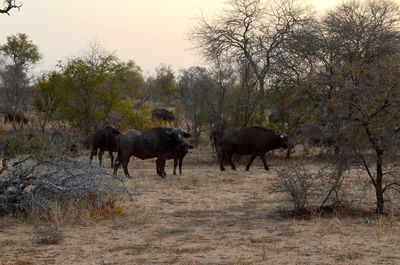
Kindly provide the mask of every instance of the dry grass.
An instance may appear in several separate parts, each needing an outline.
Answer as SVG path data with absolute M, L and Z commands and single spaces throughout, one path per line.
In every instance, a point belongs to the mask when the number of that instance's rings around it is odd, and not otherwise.
M 36 222 L 40 221 L 54 225 L 58 227 L 63 225 L 72 224 L 77 224 L 88 225 L 91 223 L 101 220 L 118 216 L 124 213 L 123 212 L 125 201 L 112 198 L 104 200 L 104 197 L 102 200 L 94 198 L 90 198 L 90 199 L 73 202 L 65 206 L 60 205 L 58 201 L 51 202 L 41 209 L 34 210 L 24 215 L 24 219 L 31 222 Z M 0 230 L 3 225 L 0 217 Z
M 50 245 L 55 244 L 59 244 L 64 238 L 63 234 L 58 225 L 54 224 L 50 224 L 46 225 L 38 225 L 34 228 L 34 232 L 35 236 L 34 237 L 34 241 L 39 244 L 48 244 Z
M 200 151 L 195 149 L 185 158 L 182 176 L 172 176 L 172 161 L 167 162 L 168 177 L 164 180 L 156 176 L 154 160 L 132 160 L 129 167 L 135 178 L 123 181 L 135 195 L 121 205 L 113 206 L 108 218 L 96 218 L 99 213 L 87 211 L 87 219 L 97 221 L 83 222 L 84 226 L 65 221 L 66 216 L 60 216 L 55 205 L 51 221 L 60 225 L 55 227 L 34 224 L 10 217 L 0 217 L 0 264 L 177 264 L 181 265 L 202 264 L 285 264 L 291 265 L 312 264 L 397 264 L 400 259 L 399 241 L 400 235 L 400 220 L 394 211 L 385 216 L 373 216 L 374 198 L 365 198 L 361 206 L 338 208 L 332 215 L 310 210 L 309 218 L 298 218 L 281 215 L 286 209 L 277 195 L 269 192 L 276 170 L 284 168 L 286 160 L 279 157 L 270 158 L 271 172 L 264 171 L 260 161 L 256 160 L 249 173 L 241 166 L 235 171 L 220 172 L 217 165 L 209 162 L 206 149 Z M 39 235 L 56 235 L 60 232 L 63 240 L 50 244 L 40 244 Z M 74 216 L 74 209 L 70 209 L 70 215 Z M 89 159 L 81 156 L 82 161 Z

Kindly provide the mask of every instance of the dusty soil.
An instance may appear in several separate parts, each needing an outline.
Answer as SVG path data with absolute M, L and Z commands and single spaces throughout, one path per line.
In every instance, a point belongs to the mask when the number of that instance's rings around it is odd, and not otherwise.
M 263 170 L 261 161 L 256 160 L 250 172 L 246 172 L 243 166 L 239 166 L 237 172 L 229 169 L 221 173 L 216 163 L 212 163 L 207 150 L 199 150 L 193 149 L 184 162 L 183 176 L 172 176 L 172 161 L 167 162 L 168 177 L 164 180 L 156 176 L 154 160 L 135 160 L 130 162 L 130 171 L 134 178 L 125 181 L 127 186 L 135 195 L 123 204 L 124 209 L 122 214 L 112 218 L 80 224 L 63 224 L 60 228 L 63 238 L 60 242 L 52 244 L 40 244 L 36 238 L 38 223 L 11 217 L 0 217 L 0 264 L 15 265 L 46 264 L 231 264 L 400 264 L 400 223 L 396 217 L 353 216 L 329 217 L 315 217 L 308 219 L 299 219 L 284 217 L 281 213 L 284 206 L 278 195 L 270 193 L 271 181 L 277 169 L 285 167 L 286 160 L 282 158 L 275 158 L 269 161 L 271 170 L 267 172 Z M 119 176 L 124 175 L 120 169 Z M 86 155 L 80 159 L 88 159 Z M 106 158 L 107 166 L 110 161 Z

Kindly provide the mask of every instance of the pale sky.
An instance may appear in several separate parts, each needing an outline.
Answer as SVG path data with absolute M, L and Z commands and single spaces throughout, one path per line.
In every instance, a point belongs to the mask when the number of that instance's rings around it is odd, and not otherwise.
M 100 42 L 107 51 L 115 51 L 115 55 L 123 61 L 132 59 L 143 69 L 144 73 L 149 73 L 162 63 L 170 66 L 175 70 L 196 65 L 204 65 L 203 60 L 190 48 L 192 44 L 187 39 L 187 33 L 197 24 L 195 19 L 203 15 L 209 18 L 218 13 L 224 6 L 225 0 L 23 0 L 23 5 L 20 11 L 12 10 L 9 15 L 0 15 L 0 44 L 4 44 L 7 36 L 13 35 L 17 33 L 26 33 L 33 42 L 38 46 L 43 58 L 38 68 L 42 70 L 52 70 L 58 61 L 70 57 L 82 55 L 90 43 Z M 314 6 L 319 11 L 332 7 L 340 0 L 309 0 L 306 2 Z

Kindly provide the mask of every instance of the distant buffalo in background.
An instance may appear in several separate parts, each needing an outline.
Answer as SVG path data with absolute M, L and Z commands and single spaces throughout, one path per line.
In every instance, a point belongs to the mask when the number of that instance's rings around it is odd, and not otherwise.
M 166 109 L 160 108 L 155 108 L 157 109 L 153 109 L 151 113 L 151 117 L 154 119 L 159 119 L 165 121 L 166 121 L 171 124 L 175 119 L 175 118 L 172 112 L 171 112 Z
M 29 121 L 27 117 L 21 112 L 17 112 L 13 113 L 9 112 L 4 114 L 4 124 L 11 123 L 17 123 L 23 125 L 27 125 Z
M 184 157 L 185 157 L 189 150 L 194 148 L 194 146 L 190 145 L 187 143 L 183 143 L 178 146 L 172 151 L 167 153 L 167 159 L 174 159 L 174 167 L 173 174 L 176 175 L 176 169 L 179 161 L 179 174 L 182 174 L 182 166 Z
M 99 162 L 100 167 L 102 164 L 102 157 L 104 153 L 104 151 L 108 151 L 110 155 L 111 159 L 111 166 L 115 165 L 114 164 L 114 159 L 113 152 L 117 152 L 118 150 L 117 142 L 117 138 L 120 134 L 120 131 L 115 127 L 111 125 L 108 125 L 100 129 L 94 134 L 91 145 L 92 145 L 90 159 L 90 163 L 92 160 L 93 156 L 96 156 L 98 148 L 99 150 L 98 154 Z
M 238 154 L 239 156 L 246 155 L 251 155 L 249 162 L 246 166 L 246 170 L 248 171 L 252 163 L 257 156 L 259 155 L 264 165 L 265 170 L 269 170 L 266 161 L 266 153 L 271 150 L 288 147 L 286 135 L 275 133 L 267 129 L 259 127 L 250 127 L 246 128 L 229 128 L 224 131 L 218 144 L 218 151 L 221 171 L 225 170 L 223 161 L 228 160 L 233 170 L 237 169 L 236 168 L 232 159 L 232 154 Z
M 157 174 L 161 177 L 166 177 L 165 168 L 165 163 L 168 153 L 173 151 L 176 147 L 183 143 L 183 138 L 191 137 L 191 135 L 178 128 L 154 128 L 147 130 L 129 130 L 122 133 L 118 138 L 118 157 L 117 162 L 114 168 L 114 174 L 116 176 L 119 165 L 121 163 L 126 177 L 130 178 L 130 175 L 128 171 L 128 165 L 131 155 L 142 159 L 157 158 L 156 163 L 156 168 Z

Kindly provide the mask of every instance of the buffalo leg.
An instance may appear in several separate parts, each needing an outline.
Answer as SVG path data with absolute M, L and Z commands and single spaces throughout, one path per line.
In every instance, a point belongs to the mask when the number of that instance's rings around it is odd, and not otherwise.
M 123 161 L 121 163 L 123 169 L 126 177 L 128 178 L 132 178 L 131 177 L 128 170 L 128 165 L 130 158 L 129 156 L 127 159 L 123 159 Z
M 92 148 L 91 150 L 90 159 L 90 163 L 91 163 L 94 156 L 97 156 L 97 148 Z
M 182 175 L 182 168 L 183 158 L 180 158 L 179 161 L 179 174 Z
M 160 157 L 158 157 L 156 161 L 157 174 L 161 177 L 163 178 L 167 176 L 166 175 L 164 168 L 165 170 L 165 165 L 166 157 L 164 156 Z
M 235 165 L 232 159 L 233 153 L 228 156 L 228 160 L 233 170 L 237 170 L 236 169 Z
M 176 175 L 176 170 L 178 163 L 178 161 L 175 157 L 174 159 L 174 165 L 173 174 Z
M 219 160 L 220 165 L 220 169 L 221 171 L 225 171 L 224 164 L 224 153 L 221 146 L 218 145 L 216 140 L 214 140 L 215 144 L 215 145 L 217 156 Z
M 261 159 L 263 163 L 265 170 L 269 170 L 269 167 L 267 166 L 266 159 L 266 154 L 262 154 L 264 155 L 261 155 Z
M 220 154 L 221 155 L 218 155 L 219 160 L 220 164 L 220 169 L 221 171 L 225 171 L 224 164 L 224 156 Z
M 126 177 L 129 178 L 131 177 L 128 170 L 128 164 L 130 159 L 130 155 L 124 155 L 124 156 L 120 154 L 120 151 L 118 154 L 118 157 L 115 163 L 114 164 L 114 176 L 118 175 L 117 174 L 117 171 L 120 165 L 121 164 L 124 171 Z
M 114 165 L 114 159 L 113 152 L 111 151 L 109 151 L 109 153 L 111 160 L 111 167 L 115 166 Z
M 102 159 L 104 152 L 103 148 L 102 150 L 101 148 L 98 154 L 99 164 L 99 166 L 102 166 Z
M 246 166 L 246 171 L 249 171 L 250 167 L 257 155 L 251 155 L 250 159 L 247 165 Z
M 124 173 L 126 177 L 127 178 L 131 178 L 131 177 L 128 170 L 127 164 L 123 164 L 122 162 L 122 168 L 123 166 Z
M 114 165 L 113 176 L 116 176 L 117 174 L 118 169 L 120 165 L 118 158 L 117 159 Z

